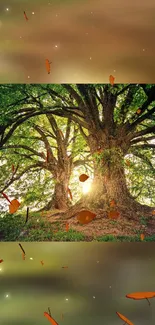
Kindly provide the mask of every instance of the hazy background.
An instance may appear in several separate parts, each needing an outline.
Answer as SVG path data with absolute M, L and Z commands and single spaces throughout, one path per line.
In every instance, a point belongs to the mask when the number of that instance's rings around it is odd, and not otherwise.
M 155 321 L 155 299 L 150 299 L 151 307 L 146 300 L 136 301 L 125 298 L 126 294 L 137 291 L 155 291 L 155 243 L 113 243 L 22 243 L 26 253 L 26 261 L 22 260 L 22 255 L 21 250 L 17 243 L 0 243 L 0 259 L 4 258 L 4 262 L 0 264 L 0 323 L 4 325 L 45 325 L 49 323 L 43 314 L 50 306 L 52 315 L 59 324 L 70 325 L 118 325 L 123 323 L 116 314 L 117 311 L 123 314 L 131 320 L 134 324 L 148 325 L 154 325 Z M 68 266 L 68 269 L 62 269 L 62 266 Z M 42 267 L 40 260 L 45 261 Z M 60 319 L 63 312 L 64 320 Z
M 0 0 L 0 83 L 25 83 L 29 82 L 34 83 L 72 83 L 79 82 L 86 83 L 109 82 L 109 75 L 111 74 L 115 76 L 118 83 L 140 82 L 151 83 L 155 82 L 155 44 L 154 40 L 155 30 L 155 0 L 131 0 L 129 1 L 119 0 L 19 0 Z M 45 61 L 46 57 L 51 63 L 51 75 L 46 74 Z M 25 11 L 29 19 L 27 22 L 22 11 Z

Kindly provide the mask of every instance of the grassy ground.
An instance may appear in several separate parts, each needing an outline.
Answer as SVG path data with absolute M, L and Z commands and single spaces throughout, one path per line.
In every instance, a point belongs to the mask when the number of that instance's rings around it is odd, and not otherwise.
M 155 220 L 148 221 L 142 216 L 139 222 L 123 220 L 125 219 L 121 218 L 117 220 L 111 220 L 103 218 L 99 218 L 86 225 L 79 225 L 78 221 L 74 218 L 70 219 L 69 224 L 69 230 L 67 233 L 65 226 L 66 222 L 58 217 L 52 217 L 52 213 L 56 213 L 53 210 L 53 212 L 41 214 L 42 213 L 31 213 L 28 221 L 25 226 L 25 218 L 20 214 L 16 214 L 12 215 L 8 214 L 4 214 L 0 216 L 0 241 L 67 241 L 71 242 L 84 241 L 91 242 L 89 241 L 118 242 L 136 242 L 141 241 L 140 236 L 141 232 L 145 234 L 144 241 L 155 241 Z

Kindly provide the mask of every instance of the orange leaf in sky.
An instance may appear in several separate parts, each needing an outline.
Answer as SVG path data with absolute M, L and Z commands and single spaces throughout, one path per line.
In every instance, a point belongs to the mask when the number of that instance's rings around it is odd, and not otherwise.
M 114 78 L 111 74 L 109 77 L 109 81 L 112 86 L 114 85 L 115 76 Z
M 79 177 L 80 182 L 85 182 L 89 177 L 89 176 L 85 174 L 81 174 Z
M 44 316 L 49 320 L 52 325 L 60 325 L 46 312 L 44 312 Z
M 9 210 L 10 214 L 11 214 L 15 213 L 18 209 L 20 205 L 19 201 L 17 199 L 13 199 L 15 200 L 12 200 L 10 205 L 9 206 Z
M 46 71 L 47 69 L 48 74 L 50 74 L 50 63 L 48 59 L 46 59 L 45 61 L 46 67 Z
M 116 312 L 116 313 L 120 319 L 121 319 L 126 323 L 129 325 L 134 325 L 130 320 L 125 317 L 125 316 L 118 312 Z

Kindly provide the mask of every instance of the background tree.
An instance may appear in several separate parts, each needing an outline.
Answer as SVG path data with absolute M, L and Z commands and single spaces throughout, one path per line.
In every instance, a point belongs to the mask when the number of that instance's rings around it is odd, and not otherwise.
M 74 169 L 83 165 L 87 166 L 88 161 L 88 154 L 84 157 L 82 156 L 83 148 L 86 144 L 83 138 L 78 131 L 78 126 L 69 119 L 55 117 L 52 115 L 44 115 L 44 116 L 32 118 L 24 123 L 14 133 L 8 142 L 3 148 L 1 159 L 4 162 L 1 168 L 1 192 L 5 191 L 9 186 L 15 182 L 17 183 L 18 191 L 19 196 L 23 195 L 23 204 L 37 202 L 37 207 L 41 207 L 45 201 L 46 203 L 46 194 L 49 200 L 48 204 L 42 208 L 48 210 L 52 208 L 63 210 L 67 208 L 71 204 L 72 196 L 70 193 L 70 201 L 68 197 L 70 192 L 69 185 L 70 179 Z M 30 191 L 30 186 L 33 189 Z

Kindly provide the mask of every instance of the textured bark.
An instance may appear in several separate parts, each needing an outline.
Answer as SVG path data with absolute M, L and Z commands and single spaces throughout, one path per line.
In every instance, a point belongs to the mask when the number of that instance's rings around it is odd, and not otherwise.
M 63 210 L 65 210 L 69 207 L 68 203 L 69 203 L 67 190 L 66 189 L 66 185 L 62 183 L 57 183 L 55 186 L 54 194 L 53 197 L 52 202 L 53 200 L 53 207 L 56 209 Z
M 70 218 L 77 215 L 76 214 L 80 211 L 84 209 L 90 210 L 104 217 L 107 217 L 108 213 L 111 209 L 110 207 L 110 203 L 113 199 L 116 203 L 116 207 L 112 209 L 119 211 L 121 217 L 132 219 L 136 219 L 141 216 L 151 216 L 152 212 L 155 208 L 152 208 L 146 205 L 142 205 L 133 198 L 129 191 L 127 187 L 126 180 L 123 163 L 123 154 L 119 151 L 113 148 L 110 153 L 109 157 L 102 157 L 98 164 L 94 158 L 94 179 L 90 193 L 86 195 L 70 209 L 68 211 L 65 217 Z

